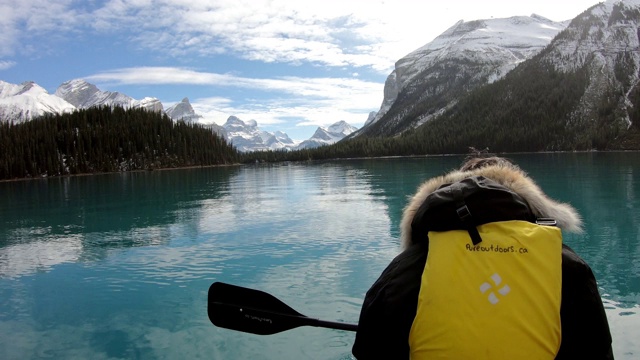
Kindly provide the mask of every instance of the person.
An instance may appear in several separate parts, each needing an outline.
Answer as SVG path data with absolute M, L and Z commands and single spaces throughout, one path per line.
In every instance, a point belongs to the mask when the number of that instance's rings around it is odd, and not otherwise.
M 362 307 L 352 354 L 359 359 L 613 359 L 612 340 L 607 319 L 594 275 L 588 264 L 562 241 L 561 231 L 582 232 L 582 221 L 576 210 L 568 204 L 556 201 L 547 196 L 525 172 L 508 159 L 494 156 L 470 156 L 459 169 L 431 179 L 421 185 L 404 210 L 401 225 L 401 252 L 388 266 L 367 292 Z

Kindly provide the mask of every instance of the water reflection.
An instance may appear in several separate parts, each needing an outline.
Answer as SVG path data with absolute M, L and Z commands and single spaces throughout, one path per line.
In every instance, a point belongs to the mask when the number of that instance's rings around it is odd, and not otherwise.
M 348 359 L 354 333 L 311 328 L 303 328 L 263 338 L 212 327 L 206 315 L 206 292 L 212 281 L 223 281 L 270 292 L 306 315 L 331 320 L 356 322 L 365 292 L 398 251 L 399 222 L 407 199 L 424 180 L 458 167 L 462 157 L 439 157 L 433 158 L 362 160 L 305 164 L 285 164 L 139 173 L 0 183 L 0 280 L 0 334 L 0 358 L 196 358 L 200 357 L 270 359 L 279 358 Z M 590 263 L 599 279 L 612 326 L 617 358 L 629 359 L 640 352 L 633 336 L 640 327 L 639 292 L 640 252 L 638 182 L 634 179 L 639 157 L 609 157 L 604 154 L 550 154 L 511 156 L 553 197 L 573 204 L 583 214 L 587 226 L 585 234 L 564 239 Z
M 640 168 L 640 154 L 598 153 L 579 153 L 575 154 L 548 154 L 538 157 L 531 155 L 522 155 L 522 160 L 528 165 L 527 169 L 550 195 L 574 205 L 584 218 L 585 234 L 566 236 L 565 241 L 577 251 L 593 268 L 605 296 L 614 299 L 622 307 L 633 307 L 640 303 L 640 210 L 640 200 L 636 195 L 640 190 L 640 181 L 634 179 L 634 169 Z M 562 169 L 561 177 L 557 172 Z
M 374 192 L 382 194 L 382 198 L 388 209 L 388 215 L 391 221 L 391 226 L 390 230 L 393 238 L 399 241 L 399 230 L 402 213 L 409 199 L 423 182 L 431 178 L 448 172 L 459 167 L 463 159 L 463 156 L 434 156 L 436 157 L 404 158 L 398 158 L 382 160 L 378 159 L 355 160 L 349 162 L 347 166 L 352 166 L 363 169 Z
M 64 237 L 46 237 L 42 240 L 11 244 L 5 247 L 0 250 L 0 277 L 6 277 L 10 278 L 29 274 L 36 271 L 49 271 L 54 266 L 61 263 L 78 261 L 81 256 L 83 246 L 82 237 L 78 235 L 71 235 Z M 26 234 L 13 234 L 16 236 L 27 236 L 32 237 L 36 233 L 48 233 L 48 229 L 35 229 L 33 233 L 26 232 Z
M 115 249 L 167 244 L 172 238 L 168 225 L 189 223 L 189 218 L 198 215 L 201 199 L 211 200 L 225 196 L 229 179 L 238 168 L 217 168 L 191 169 L 176 171 L 139 172 L 90 176 L 70 177 L 2 183 L 0 190 L 4 200 L 0 204 L 0 277 L 12 277 L 49 269 L 59 263 L 102 259 Z

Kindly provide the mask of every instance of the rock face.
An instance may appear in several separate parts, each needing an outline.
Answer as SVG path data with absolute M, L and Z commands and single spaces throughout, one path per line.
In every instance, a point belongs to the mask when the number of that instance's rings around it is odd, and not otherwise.
M 581 128 L 589 127 L 606 129 L 617 128 L 625 130 L 631 126 L 633 117 L 631 113 L 640 106 L 640 51 L 640 0 L 628 0 L 618 1 L 610 0 L 594 6 L 574 19 L 564 32 L 556 37 L 540 60 L 553 64 L 556 70 L 563 73 L 587 72 L 588 84 L 579 104 L 570 117 L 569 124 Z
M 163 112 L 163 105 L 158 99 L 150 97 L 146 97 L 141 100 L 137 100 L 119 92 L 101 91 L 96 86 L 81 79 L 75 79 L 61 84 L 54 94 L 72 104 L 77 108 L 84 109 L 96 106 L 120 106 L 126 108 L 142 108 L 152 111 Z
M 185 97 L 181 102 L 166 109 L 165 112 L 170 118 L 177 121 L 180 120 L 187 122 L 199 122 L 197 121 L 203 117 L 196 113 L 190 103 L 188 98 Z
M 523 16 L 500 19 L 479 20 L 468 22 L 460 21 L 429 43 L 409 54 L 396 62 L 395 69 L 388 77 L 385 83 L 383 102 L 376 116 L 354 135 L 393 136 L 418 126 L 451 107 L 458 99 L 477 87 L 498 80 L 520 63 L 540 52 L 568 24 L 555 22 L 536 15 L 527 17 Z

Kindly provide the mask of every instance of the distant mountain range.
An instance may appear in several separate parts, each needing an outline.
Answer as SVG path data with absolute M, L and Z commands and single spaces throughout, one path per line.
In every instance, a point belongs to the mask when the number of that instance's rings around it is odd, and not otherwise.
M 199 122 L 203 117 L 195 112 L 188 98 L 184 98 L 181 102 L 165 109 L 162 103 L 156 98 L 147 97 L 141 100 L 137 100 L 119 92 L 102 91 L 92 84 L 80 79 L 76 79 L 62 83 L 53 95 L 49 94 L 46 90 L 33 82 L 26 82 L 18 85 L 5 82 L 0 80 L 0 121 L 24 122 L 46 114 L 56 114 L 72 112 L 77 109 L 85 109 L 98 106 L 120 106 L 126 108 L 142 108 L 149 111 L 162 112 L 175 121 Z M 310 148 L 335 143 L 357 129 L 342 121 L 338 122 L 328 128 L 319 127 L 311 138 L 302 142 L 295 142 L 285 133 L 278 131 L 271 133 L 259 129 L 255 120 L 243 121 L 234 116 L 230 116 L 225 124 L 221 126 L 214 124 L 205 125 L 224 137 L 239 150 L 244 152 L 253 151 Z

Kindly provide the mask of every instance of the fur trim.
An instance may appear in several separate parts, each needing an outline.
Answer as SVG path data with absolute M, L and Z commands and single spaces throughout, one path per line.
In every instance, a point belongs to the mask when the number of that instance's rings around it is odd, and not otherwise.
M 466 172 L 455 170 L 445 175 L 432 178 L 421 185 L 404 210 L 401 225 L 401 245 L 404 250 L 411 244 L 411 224 L 417 210 L 429 195 L 444 184 L 456 182 L 472 176 L 483 176 L 497 182 L 521 196 L 527 203 L 536 217 L 546 217 L 556 219 L 559 228 L 569 232 L 582 233 L 582 219 L 576 210 L 568 204 L 555 201 L 547 196 L 532 179 L 528 177 L 526 173 L 514 165 L 499 164 L 480 168 Z

